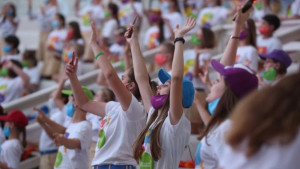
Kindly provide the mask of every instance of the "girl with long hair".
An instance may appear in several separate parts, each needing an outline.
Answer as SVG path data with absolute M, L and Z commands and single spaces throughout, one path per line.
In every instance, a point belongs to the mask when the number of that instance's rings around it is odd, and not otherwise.
M 144 63 L 137 36 L 136 28 L 132 25 L 128 28 L 128 31 L 124 34 L 131 47 L 135 77 L 140 90 L 144 106 L 148 113 L 147 124 L 137 138 L 134 144 L 133 153 L 135 160 L 138 162 L 141 169 L 171 169 L 178 168 L 178 165 L 183 152 L 188 144 L 190 132 L 190 123 L 183 113 L 183 109 L 192 106 L 194 95 L 194 91 L 192 83 L 190 81 L 183 77 L 183 45 L 184 41 L 183 36 L 196 25 L 195 20 L 191 18 L 188 18 L 185 24 L 180 30 L 178 25 L 174 32 L 176 36 L 175 45 L 174 59 L 172 65 L 172 77 L 164 69 L 160 69 L 158 73 L 159 78 L 162 83 L 161 85 L 157 86 L 157 92 L 153 93 L 148 82 L 148 74 L 145 63 Z M 132 37 L 130 34 L 131 30 L 133 32 Z

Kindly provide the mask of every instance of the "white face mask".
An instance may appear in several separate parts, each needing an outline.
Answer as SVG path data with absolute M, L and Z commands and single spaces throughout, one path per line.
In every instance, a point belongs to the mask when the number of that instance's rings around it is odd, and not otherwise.
M 51 110 L 57 107 L 54 101 L 54 99 L 50 98 L 47 103 L 47 104 L 50 109 Z

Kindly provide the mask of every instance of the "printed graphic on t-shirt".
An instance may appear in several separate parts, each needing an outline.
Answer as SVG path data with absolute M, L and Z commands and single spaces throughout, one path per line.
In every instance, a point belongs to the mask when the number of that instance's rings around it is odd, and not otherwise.
M 129 22 L 129 18 L 128 15 L 131 11 L 132 13 L 132 11 L 131 7 L 126 7 L 128 8 L 124 8 L 119 11 L 119 15 L 120 23 L 125 24 Z
M 149 128 L 147 132 L 145 137 L 143 146 L 142 150 L 142 154 L 140 159 L 139 164 L 140 169 L 153 169 L 154 167 L 154 161 L 151 155 L 147 152 L 145 152 L 145 147 L 149 147 L 148 148 L 150 147 L 149 143 L 150 145 L 150 136 L 152 132 L 152 129 Z
M 266 54 L 267 52 L 267 47 L 263 46 L 259 46 L 258 49 L 258 53 L 261 54 Z
M 55 50 L 56 49 L 56 45 L 59 41 L 59 37 L 58 36 L 54 36 L 50 39 L 49 44 L 49 49 L 51 50 Z
M 202 16 L 201 21 L 202 25 L 209 24 L 210 24 L 210 22 L 213 17 L 213 13 L 206 13 Z
M 99 133 L 98 138 L 99 136 L 97 146 L 99 149 L 103 147 L 106 141 L 106 138 L 104 129 L 103 129 L 104 127 L 109 125 L 111 120 L 111 115 L 107 116 L 109 117 L 102 119 L 104 120 L 101 120 L 100 128 L 99 129 Z
M 69 60 L 72 59 L 72 58 L 73 57 L 68 55 L 70 51 L 71 51 L 69 47 L 65 48 L 62 55 L 63 61 L 64 63 L 68 63 Z
M 6 94 L 5 90 L 7 89 L 7 85 L 5 84 L 3 85 L 1 85 L 0 88 L 0 93 L 1 91 L 0 96 L 0 103 L 4 102 L 5 100 L 5 94 Z
M 159 36 L 159 32 L 154 32 L 150 34 L 148 41 L 148 49 L 152 49 L 156 47 L 157 47 L 158 44 L 157 43 Z
M 84 26 L 89 26 L 90 25 L 89 14 L 87 13 L 83 15 L 82 16 L 82 22 Z
M 235 61 L 237 64 L 240 58 L 240 55 L 236 55 L 236 61 Z
M 55 166 L 54 164 L 55 168 L 58 168 L 61 164 L 63 160 L 63 156 L 61 152 L 59 151 L 58 151 L 55 162 Z

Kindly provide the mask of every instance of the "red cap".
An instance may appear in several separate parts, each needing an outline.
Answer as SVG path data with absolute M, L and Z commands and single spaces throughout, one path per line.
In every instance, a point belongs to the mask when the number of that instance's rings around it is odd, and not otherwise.
M 9 114 L 4 116 L 0 116 L 0 121 L 7 121 L 12 122 L 16 125 L 20 127 L 25 128 L 28 123 L 28 121 L 26 117 L 23 113 L 22 111 L 18 110 L 12 110 Z

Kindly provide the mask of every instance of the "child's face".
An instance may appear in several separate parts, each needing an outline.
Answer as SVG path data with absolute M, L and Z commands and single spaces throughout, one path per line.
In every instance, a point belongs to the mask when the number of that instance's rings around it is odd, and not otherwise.
M 219 73 L 218 76 L 216 80 L 214 82 L 213 80 L 212 86 L 210 92 L 206 98 L 206 101 L 209 102 L 213 101 L 218 98 L 220 98 L 223 94 L 225 90 L 226 87 L 224 79 Z
M 272 59 L 268 58 L 264 61 L 264 70 L 266 71 L 270 69 L 271 68 L 279 69 L 280 66 L 279 63 L 274 62 Z
M 163 95 L 171 93 L 170 92 L 170 88 L 171 84 L 170 81 L 167 81 L 163 84 L 161 84 L 157 86 L 157 93 L 155 94 L 159 95 Z

